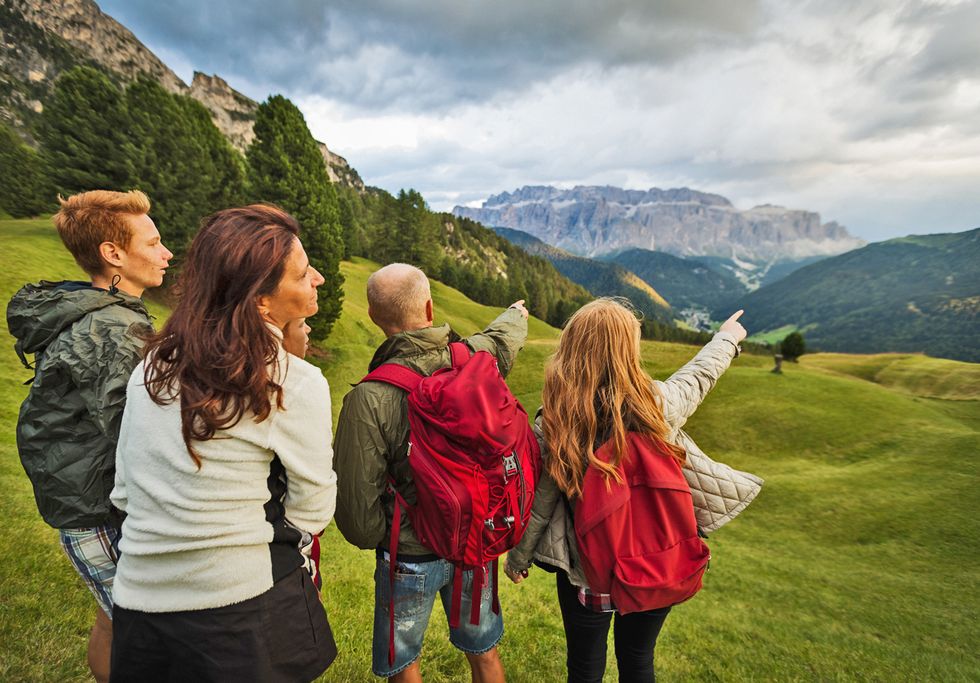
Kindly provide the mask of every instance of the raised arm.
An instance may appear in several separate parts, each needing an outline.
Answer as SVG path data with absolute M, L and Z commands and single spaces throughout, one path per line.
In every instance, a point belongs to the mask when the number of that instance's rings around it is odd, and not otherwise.
M 740 352 L 739 343 L 746 337 L 746 331 L 737 320 L 744 312 L 740 310 L 724 322 L 711 341 L 698 352 L 695 357 L 658 386 L 662 394 L 664 417 L 673 429 L 679 429 L 695 411 L 721 375 L 726 371 L 731 362 Z
M 465 341 L 474 352 L 482 350 L 488 351 L 496 357 L 501 374 L 506 378 L 518 353 L 522 349 L 527 336 L 527 310 L 523 307 L 523 300 L 514 303 L 504 311 L 483 331 L 468 337 Z

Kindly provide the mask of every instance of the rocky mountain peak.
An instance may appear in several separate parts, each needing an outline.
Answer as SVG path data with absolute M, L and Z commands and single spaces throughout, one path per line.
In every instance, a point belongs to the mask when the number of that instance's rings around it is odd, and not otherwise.
M 579 255 L 592 256 L 615 253 L 632 247 L 666 252 L 681 256 L 708 256 L 756 262 L 771 262 L 842 253 L 864 245 L 863 241 L 850 235 L 844 227 L 834 222 L 823 224 L 818 213 L 767 204 L 740 211 L 725 197 L 688 188 L 634 190 L 605 186 L 580 186 L 563 190 L 548 186 L 525 186 L 514 191 L 491 195 L 481 208 L 456 207 L 453 213 L 493 226 L 522 230 L 548 243 Z

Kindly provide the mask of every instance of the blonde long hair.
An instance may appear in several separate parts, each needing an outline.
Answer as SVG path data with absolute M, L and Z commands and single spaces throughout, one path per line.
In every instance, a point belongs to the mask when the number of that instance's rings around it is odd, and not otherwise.
M 664 418 L 652 379 L 642 368 L 640 362 L 640 323 L 628 304 L 612 298 L 600 298 L 584 306 L 571 316 L 560 337 L 557 350 L 546 366 L 542 401 L 544 433 L 550 454 L 546 469 L 568 498 L 580 496 L 583 478 L 589 465 L 599 468 L 607 479 L 621 480 L 618 466 L 627 453 L 627 432 L 646 434 L 680 462 L 684 462 L 685 450 L 666 441 L 670 429 Z M 600 461 L 594 455 L 594 445 L 599 438 L 612 441 L 613 453 L 608 463 Z

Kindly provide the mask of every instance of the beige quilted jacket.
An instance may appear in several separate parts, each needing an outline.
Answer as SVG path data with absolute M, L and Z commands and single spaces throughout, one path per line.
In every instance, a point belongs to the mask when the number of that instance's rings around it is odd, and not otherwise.
M 681 428 L 696 409 L 737 354 L 737 346 L 734 336 L 728 333 L 718 333 L 696 356 L 664 382 L 655 381 L 663 399 L 662 410 L 671 430 L 669 440 L 687 449 L 687 462 L 683 470 L 691 488 L 698 525 L 706 532 L 714 531 L 741 512 L 755 498 L 764 480 L 751 474 L 737 471 L 723 464 L 712 461 Z M 573 525 L 563 496 L 547 472 L 543 471 L 535 495 L 531 519 L 520 543 L 507 556 L 507 567 L 514 572 L 526 570 L 534 559 L 565 570 L 574 585 L 587 586 L 578 558 Z M 540 415 L 534 427 L 542 447 L 542 455 L 546 460 L 549 455 L 541 430 Z

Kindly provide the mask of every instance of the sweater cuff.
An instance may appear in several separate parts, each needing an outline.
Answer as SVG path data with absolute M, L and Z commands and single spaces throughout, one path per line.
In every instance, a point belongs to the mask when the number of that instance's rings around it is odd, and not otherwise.
M 717 332 L 711 341 L 720 340 L 726 341 L 734 347 L 735 352 L 734 357 L 738 357 L 741 353 L 741 348 L 733 334 L 729 332 Z

